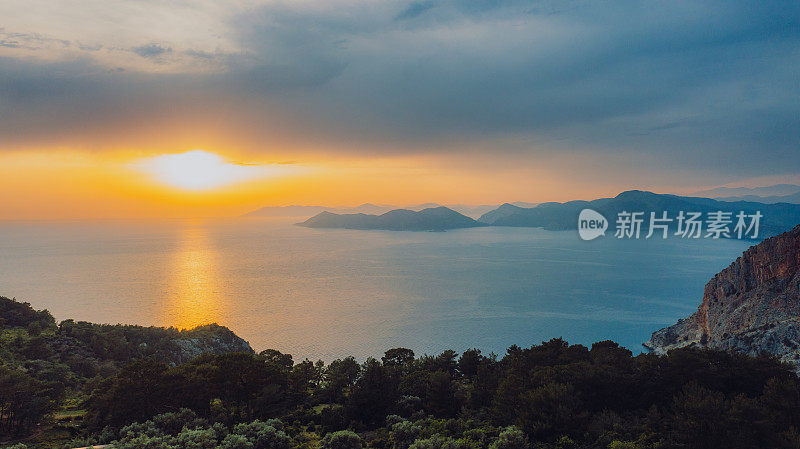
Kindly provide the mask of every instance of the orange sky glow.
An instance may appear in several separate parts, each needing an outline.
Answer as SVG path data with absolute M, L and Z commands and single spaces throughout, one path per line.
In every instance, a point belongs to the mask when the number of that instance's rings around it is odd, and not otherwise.
M 235 171 L 228 183 L 198 189 L 172 184 L 142 167 L 155 157 L 185 152 L 146 153 L 131 151 L 106 152 L 42 151 L 0 152 L 0 162 L 6 173 L 0 180 L 0 191 L 7 192 L 0 200 L 0 219 L 38 219 L 173 218 L 238 216 L 260 207 L 296 204 L 342 206 L 356 205 L 366 202 L 400 205 L 429 202 L 480 204 L 491 204 L 519 200 L 569 199 L 586 188 L 579 185 L 571 192 L 563 188 L 558 181 L 535 169 L 504 169 L 479 172 L 468 167 L 449 167 L 425 157 L 361 158 L 282 162 L 210 151 L 224 160 L 245 168 L 261 168 L 263 172 L 248 173 L 239 180 Z
M 501 165 L 459 158 L 462 164 L 453 163 L 453 159 L 424 156 L 325 158 L 318 155 L 308 156 L 304 159 L 228 153 L 221 151 L 189 149 L 182 151 L 107 151 L 99 152 L 62 150 L 40 151 L 10 151 L 0 153 L 0 165 L 6 170 L 0 184 L 0 220 L 135 219 L 235 217 L 264 206 L 302 205 L 353 206 L 367 202 L 400 206 L 431 202 L 443 204 L 497 204 L 514 201 L 540 202 L 598 198 L 619 193 L 620 178 L 606 179 L 603 172 L 592 172 L 592 162 L 561 159 L 543 160 L 538 164 Z M 245 169 L 224 174 L 231 177 L 220 184 L 194 188 L 192 178 L 205 179 L 208 175 L 194 174 L 192 165 L 178 159 L 173 165 L 188 186 L 166 179 L 147 167 L 156 159 L 184 154 L 190 151 L 213 155 L 225 163 L 219 170 L 232 166 Z M 682 191 L 680 185 L 663 179 L 631 176 L 628 180 L 633 184 L 659 190 Z M 210 167 L 212 178 L 218 177 L 217 168 Z M 557 169 L 566 165 L 568 170 Z
M 721 185 L 750 187 L 799 182 L 797 40 L 783 7 L 745 3 L 723 7 L 670 2 L 635 7 L 592 3 L 531 8 L 524 2 L 491 2 L 491 6 L 457 2 L 356 2 L 345 0 L 280 2 L 260 0 L 170 2 L 5 0 L 0 1 L 0 169 L 0 220 L 26 220 L 233 217 L 264 206 L 299 205 L 352 206 L 368 202 L 399 207 L 423 203 L 493 205 L 514 201 L 541 202 L 609 197 L 631 188 L 684 195 Z M 199 150 L 194 160 L 173 156 Z
M 616 195 L 625 184 L 663 192 L 684 193 L 698 187 L 681 185 L 681 179 L 631 173 L 628 177 L 606 176 L 606 172 L 595 170 L 596 162 L 590 158 L 578 156 L 553 158 L 525 163 L 502 163 L 495 160 L 445 157 L 427 155 L 326 157 L 320 154 L 302 153 L 300 158 L 276 152 L 273 158 L 262 153 L 230 152 L 193 148 L 180 151 L 149 151 L 119 150 L 115 151 L 33 150 L 0 152 L 0 165 L 6 170 L 0 182 L 0 220 L 137 219 L 235 217 L 265 206 L 320 205 L 335 207 L 353 206 L 367 202 L 400 206 L 434 202 L 442 204 L 498 204 L 515 201 L 539 202 L 597 198 Z M 154 162 L 190 153 L 201 153 L 220 160 L 222 165 L 207 167 L 207 173 L 195 173 L 191 162 L 179 158 L 167 164 L 166 174 L 152 167 Z M 206 187 L 204 179 L 214 181 Z

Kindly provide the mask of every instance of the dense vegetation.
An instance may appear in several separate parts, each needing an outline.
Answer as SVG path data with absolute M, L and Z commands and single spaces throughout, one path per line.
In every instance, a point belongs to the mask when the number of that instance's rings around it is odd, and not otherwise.
M 290 355 L 274 351 L 206 354 L 182 364 L 172 359 L 170 351 L 139 348 L 137 332 L 166 348 L 179 331 L 82 324 L 80 337 L 68 337 L 75 323 L 67 321 L 56 326 L 47 312 L 21 311 L 22 303 L 1 308 L 11 311 L 2 335 L 2 367 L 0 385 L 0 424 L 4 433 L 24 434 L 46 427 L 55 410 L 63 411 L 65 404 L 81 411 L 81 418 L 73 423 L 74 445 L 113 442 L 116 448 L 178 448 L 353 449 L 368 447 L 385 449 L 652 448 L 705 448 L 800 447 L 800 383 L 792 368 L 768 356 L 757 358 L 717 351 L 690 349 L 672 351 L 667 356 L 636 355 L 610 341 L 594 343 L 590 348 L 556 339 L 528 348 L 512 346 L 502 358 L 475 350 L 417 357 L 411 350 L 398 348 L 387 351 L 381 360 L 344 358 L 327 364 L 305 360 L 296 364 Z M 59 342 L 66 339 L 81 352 L 64 351 Z M 28 416 L 9 415 L 9 410 L 32 410 Z M 20 407 L 16 401 L 32 401 L 34 408 Z
M 227 329 L 216 325 L 205 326 L 187 331 L 172 329 L 123 325 L 103 325 L 67 320 L 57 324 L 50 312 L 34 310 L 29 304 L 0 296 L 0 439 L 19 437 L 33 433 L 38 425 L 53 417 L 53 411 L 67 412 L 80 410 L 83 401 L 99 382 L 119 373 L 120 369 L 133 361 L 148 359 L 174 365 L 185 361 L 192 348 L 181 347 L 179 343 L 193 343 L 198 347 L 210 346 L 215 340 L 229 343 L 237 337 Z

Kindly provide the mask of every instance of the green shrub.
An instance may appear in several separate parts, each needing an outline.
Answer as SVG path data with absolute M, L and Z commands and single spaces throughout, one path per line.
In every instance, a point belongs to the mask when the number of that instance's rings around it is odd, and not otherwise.
M 497 438 L 489 447 L 491 449 L 527 449 L 529 446 L 528 440 L 525 434 L 519 429 L 514 426 L 509 426 L 502 431 Z
M 289 449 L 291 446 L 291 438 L 284 432 L 275 427 L 283 427 L 282 421 L 276 420 L 270 420 L 266 422 L 256 420 L 249 423 L 244 423 L 236 425 L 231 433 L 237 435 L 241 435 L 246 437 L 248 441 L 252 443 L 254 449 Z
M 390 440 L 394 449 L 406 449 L 419 437 L 422 432 L 422 428 L 409 421 L 403 420 L 403 421 L 396 423 L 391 427 Z
M 254 449 L 254 444 L 248 440 L 247 436 L 236 434 L 228 434 L 224 439 L 222 443 L 219 447 L 221 449 Z
M 320 449 L 361 449 L 362 445 L 362 440 L 357 434 L 351 431 L 344 430 L 330 433 L 326 435 L 320 442 Z

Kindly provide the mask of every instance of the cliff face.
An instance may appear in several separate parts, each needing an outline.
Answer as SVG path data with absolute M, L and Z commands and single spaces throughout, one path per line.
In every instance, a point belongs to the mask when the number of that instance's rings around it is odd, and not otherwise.
M 702 302 L 697 312 L 673 325 L 655 332 L 644 346 L 656 352 L 663 352 L 673 348 L 688 346 L 707 346 L 719 349 L 734 350 L 754 355 L 765 352 L 780 356 L 785 361 L 800 367 L 800 272 L 800 225 L 792 230 L 766 240 L 750 248 L 730 266 L 719 273 L 706 285 Z
M 172 340 L 173 347 L 169 356 L 171 363 L 178 364 L 189 361 L 204 353 L 220 354 L 234 352 L 255 353 L 249 343 L 224 326 L 211 324 L 180 332 L 180 337 Z

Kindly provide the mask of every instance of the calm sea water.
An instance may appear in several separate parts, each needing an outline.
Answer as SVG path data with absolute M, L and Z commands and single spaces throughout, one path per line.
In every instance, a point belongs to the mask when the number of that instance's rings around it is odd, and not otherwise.
M 49 309 L 60 320 L 70 318 L 95 322 L 187 327 L 214 321 L 229 327 L 259 350 L 273 348 L 294 354 L 295 359 L 380 356 L 387 348 L 403 346 L 421 353 L 434 353 L 449 348 L 459 351 L 473 347 L 502 354 L 511 343 L 526 346 L 559 336 L 574 344 L 613 338 L 638 353 L 651 332 L 697 310 L 706 281 L 740 255 L 749 244 L 732 240 L 618 240 L 608 237 L 589 242 L 580 241 L 575 232 L 555 232 L 522 228 L 483 228 L 434 233 L 331 230 L 308 229 L 269 219 L 151 223 L 0 223 L 0 293 Z

